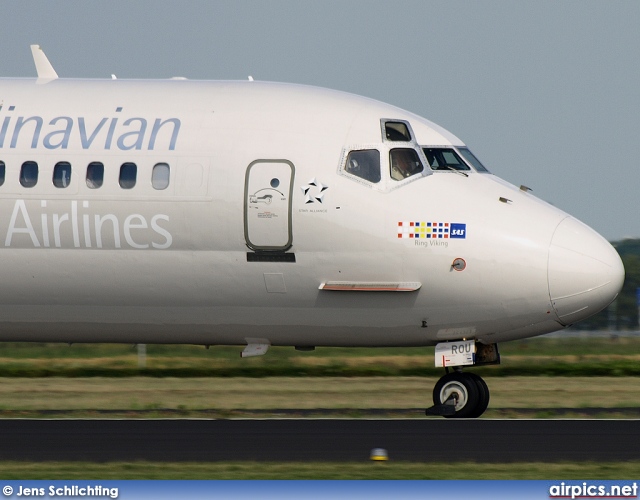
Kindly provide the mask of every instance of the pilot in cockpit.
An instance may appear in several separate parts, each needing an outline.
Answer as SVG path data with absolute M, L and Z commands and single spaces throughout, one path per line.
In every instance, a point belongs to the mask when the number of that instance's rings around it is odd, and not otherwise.
M 416 153 L 413 149 L 406 149 L 394 149 L 390 151 L 391 174 L 392 179 L 397 180 L 402 180 L 422 171 L 422 166 Z

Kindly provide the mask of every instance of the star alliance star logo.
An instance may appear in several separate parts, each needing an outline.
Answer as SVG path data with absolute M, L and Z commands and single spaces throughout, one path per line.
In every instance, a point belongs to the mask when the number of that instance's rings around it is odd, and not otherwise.
M 304 204 L 317 203 L 323 203 L 326 190 L 329 188 L 325 185 L 313 178 L 309 182 L 307 185 L 301 187 L 302 191 L 305 196 Z

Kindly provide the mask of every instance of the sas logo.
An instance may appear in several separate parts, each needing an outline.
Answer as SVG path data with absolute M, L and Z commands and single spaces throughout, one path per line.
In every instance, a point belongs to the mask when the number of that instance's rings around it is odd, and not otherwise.
M 398 222 L 397 237 L 403 239 L 466 239 L 466 224 L 461 223 L 435 222 L 412 221 L 406 222 L 402 221 Z

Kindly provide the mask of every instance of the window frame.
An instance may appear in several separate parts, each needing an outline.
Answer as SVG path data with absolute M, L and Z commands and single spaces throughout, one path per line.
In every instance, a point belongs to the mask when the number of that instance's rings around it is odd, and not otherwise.
M 455 148 L 461 158 L 468 164 L 478 173 L 491 173 L 477 157 L 469 148 L 465 146 Z
M 99 161 L 93 161 L 88 163 L 86 168 L 85 179 L 86 184 L 89 189 L 98 189 L 102 187 L 104 183 L 104 163 Z M 99 178 L 99 182 L 97 182 L 97 177 L 90 175 L 94 170 L 98 171 L 100 168 L 101 174 Z
M 158 162 L 152 167 L 151 178 L 151 184 L 153 189 L 161 191 L 161 190 L 165 190 L 170 186 L 171 178 L 171 168 L 168 162 Z M 166 184 L 156 185 L 156 181 L 160 180 L 164 183 L 165 180 L 162 177 L 156 178 L 156 171 L 161 167 L 166 167 L 167 176 L 166 179 Z
M 21 186 L 25 188 L 30 189 L 36 186 L 38 182 L 39 176 L 39 166 L 37 161 L 31 160 L 27 160 L 22 163 L 20 168 L 19 181 Z M 25 167 L 35 166 L 35 177 L 32 184 L 30 182 L 26 184 Z
M 381 133 L 383 142 L 386 143 L 394 143 L 392 144 L 403 143 L 417 145 L 415 138 L 415 135 L 410 124 L 407 120 L 386 118 L 380 120 Z M 387 129 L 387 124 L 391 123 L 402 124 L 406 128 L 409 138 L 405 140 L 393 139 L 388 138 Z M 396 131 L 397 133 L 401 134 L 400 132 Z
M 137 183 L 137 179 L 138 167 L 136 163 L 132 162 L 125 162 L 121 164 L 118 179 L 119 186 L 123 189 L 129 190 L 134 188 Z M 132 179 L 125 178 L 124 175 L 129 168 L 133 173 Z
M 475 172 L 475 170 L 467 163 L 463 157 L 457 150 L 456 146 L 420 146 L 421 149 L 427 161 L 427 165 L 432 172 L 457 172 L 464 173 Z M 459 169 L 449 165 L 452 165 L 445 160 L 445 164 L 433 167 L 425 150 L 439 150 L 453 153 L 459 161 L 459 164 L 466 168 Z
M 372 148 L 366 147 L 362 148 L 354 148 L 346 152 L 345 159 L 342 166 L 342 171 L 350 177 L 363 181 L 370 185 L 379 185 L 382 180 L 382 153 L 378 148 L 370 147 Z M 367 177 L 359 175 L 347 169 L 350 161 L 351 155 L 355 153 L 367 153 L 371 152 L 375 152 L 378 154 L 377 163 L 378 163 L 377 180 L 374 181 Z
M 57 188 L 62 189 L 68 188 L 71 183 L 72 173 L 72 166 L 70 162 L 66 161 L 58 161 L 54 166 L 52 177 L 52 181 L 53 185 Z M 68 177 L 67 184 L 63 186 L 63 182 L 59 186 L 60 179 L 56 179 L 56 174 L 58 170 L 65 167 L 68 167 Z M 64 181 L 64 174 L 61 180 Z M 61 171 L 64 173 L 64 170 Z
M 397 147 L 389 149 L 389 174 L 391 179 L 396 182 L 400 182 L 415 176 L 424 172 L 425 168 L 423 163 L 418 152 L 415 148 L 411 147 Z M 402 178 L 395 178 L 393 174 L 393 162 L 394 164 L 393 154 L 396 152 L 411 152 L 416 156 L 411 161 L 417 160 L 418 165 L 412 170 L 410 174 L 405 176 L 401 172 Z M 400 168 L 396 170 L 400 172 Z

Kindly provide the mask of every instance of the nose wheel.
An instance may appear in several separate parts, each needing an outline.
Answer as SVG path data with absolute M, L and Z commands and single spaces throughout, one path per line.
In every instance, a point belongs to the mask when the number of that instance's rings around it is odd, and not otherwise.
M 445 374 L 436 384 L 433 391 L 434 408 L 427 410 L 427 414 L 437 414 L 449 418 L 476 418 L 482 415 L 488 406 L 490 397 L 488 386 L 482 378 L 474 373 L 465 373 L 459 371 Z

